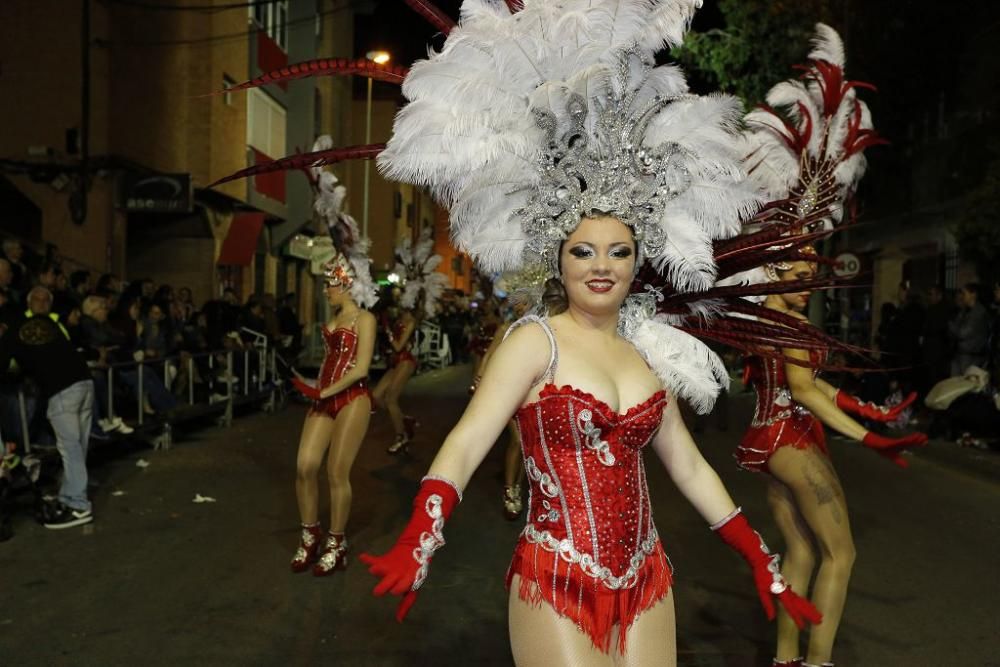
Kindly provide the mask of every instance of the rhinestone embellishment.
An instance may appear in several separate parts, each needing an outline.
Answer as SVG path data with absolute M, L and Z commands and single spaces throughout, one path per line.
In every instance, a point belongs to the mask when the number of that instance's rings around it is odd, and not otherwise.
M 416 591 L 422 586 L 428 574 L 430 562 L 434 552 L 445 544 L 443 533 L 444 520 L 442 510 L 443 499 L 440 495 L 431 494 L 426 501 L 425 510 L 433 522 L 430 532 L 425 531 L 421 533 L 419 540 L 419 546 L 414 549 L 413 556 L 419 565 L 411 590 Z

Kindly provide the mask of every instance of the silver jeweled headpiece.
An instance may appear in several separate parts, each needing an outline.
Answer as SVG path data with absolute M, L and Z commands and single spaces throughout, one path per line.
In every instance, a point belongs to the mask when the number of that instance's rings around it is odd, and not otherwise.
M 667 202 L 684 193 L 691 186 L 691 175 L 684 162 L 691 154 L 675 142 L 666 142 L 654 147 L 643 146 L 642 141 L 649 123 L 655 115 L 677 98 L 652 97 L 635 115 L 622 112 L 631 109 L 638 91 L 627 86 L 629 63 L 638 63 L 647 73 L 654 65 L 633 48 L 623 51 L 620 58 L 618 90 L 628 91 L 625 95 L 609 94 L 603 101 L 595 100 L 591 111 L 582 95 L 572 93 L 566 100 L 564 116 L 570 125 L 560 133 L 556 114 L 547 109 L 532 109 L 535 123 L 546 135 L 546 147 L 537 162 L 541 177 L 536 190 L 528 199 L 527 205 L 515 212 L 523 219 L 522 228 L 527 237 L 525 247 L 527 262 L 540 260 L 552 267 L 556 267 L 559 244 L 579 225 L 582 218 L 593 213 L 602 213 L 618 218 L 633 229 L 638 248 L 637 267 L 646 258 L 660 255 L 668 238 L 660 220 Z M 596 114 L 592 131 L 587 129 L 588 112 Z

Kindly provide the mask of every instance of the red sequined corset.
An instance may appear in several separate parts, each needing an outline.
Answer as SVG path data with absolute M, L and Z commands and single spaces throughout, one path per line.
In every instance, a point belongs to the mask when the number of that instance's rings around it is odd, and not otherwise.
M 601 651 L 608 651 L 613 626 L 618 625 L 620 646 L 624 646 L 626 631 L 636 616 L 666 595 L 672 582 L 671 570 L 653 523 L 642 453 L 660 426 L 666 399 L 662 389 L 621 415 L 592 395 L 569 386 L 557 387 L 552 381 L 556 356 L 553 337 L 542 319 L 553 346 L 553 361 L 537 401 L 524 406 L 515 414 L 529 487 L 527 522 L 517 544 L 508 577 L 508 586 L 514 574 L 520 576 L 520 598 L 533 602 L 545 600 L 560 614 L 573 620 Z
M 790 446 L 801 448 L 815 446 L 826 453 L 825 437 L 822 424 L 803 406 L 795 402 L 788 386 L 784 360 L 777 358 L 753 356 L 745 360 L 744 382 L 753 388 L 757 398 L 755 412 L 749 429 L 737 448 L 735 455 L 739 466 L 752 471 L 766 471 L 769 458 L 779 447 Z M 822 362 L 822 354 L 817 351 L 810 351 L 810 362 L 815 369 Z
M 550 384 L 544 387 L 537 402 L 523 407 L 516 415 L 530 488 L 529 513 L 523 539 L 557 553 L 607 588 L 615 590 L 636 585 L 637 570 L 653 551 L 658 536 L 652 521 L 641 449 L 648 443 L 660 425 L 665 398 L 664 392 L 660 391 L 623 414 L 617 414 L 590 394 L 566 386 L 559 388 Z
M 351 369 L 355 366 L 358 338 L 357 334 L 351 329 L 342 327 L 330 331 L 324 326 L 322 330 L 326 350 L 319 377 L 319 387 L 326 387 L 340 379 Z

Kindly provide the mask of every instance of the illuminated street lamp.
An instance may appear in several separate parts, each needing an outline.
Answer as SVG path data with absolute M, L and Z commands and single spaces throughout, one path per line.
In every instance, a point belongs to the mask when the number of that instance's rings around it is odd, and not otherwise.
M 362 236 L 368 238 L 369 206 L 370 172 L 370 160 L 365 160 L 364 165 L 363 197 Z M 373 79 L 369 76 L 367 85 L 366 127 L 365 138 L 365 145 L 371 144 L 372 98 Z M 379 65 L 383 65 L 389 62 L 391 57 L 387 51 L 369 51 L 366 55 L 367 59 Z

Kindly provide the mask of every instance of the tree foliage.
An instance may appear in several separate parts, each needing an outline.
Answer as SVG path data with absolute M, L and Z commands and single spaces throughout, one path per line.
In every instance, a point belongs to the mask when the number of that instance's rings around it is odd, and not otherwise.
M 982 183 L 968 194 L 960 217 L 953 231 L 958 242 L 960 257 L 974 263 L 980 281 L 986 284 L 992 284 L 1000 279 L 1000 139 L 993 139 L 991 147 L 992 159 L 987 167 L 985 177 Z
M 829 0 L 718 0 L 718 7 L 725 26 L 702 31 L 692 31 L 680 48 L 674 50 L 673 54 L 686 69 L 712 89 L 721 90 L 739 96 L 749 108 L 762 102 L 769 88 L 793 74 L 792 66 L 806 61 L 815 24 L 820 21 L 830 22 Z

